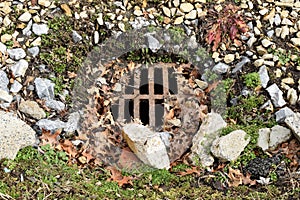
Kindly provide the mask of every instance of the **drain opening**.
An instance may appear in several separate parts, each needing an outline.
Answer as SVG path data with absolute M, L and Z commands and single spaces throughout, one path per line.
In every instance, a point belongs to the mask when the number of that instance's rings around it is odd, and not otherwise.
M 167 67 L 158 64 L 153 67 L 145 68 L 140 69 L 128 76 L 128 81 L 123 85 L 127 85 L 122 89 L 123 94 L 119 97 L 117 102 L 112 106 L 112 113 L 114 117 L 118 121 L 128 123 L 133 119 L 137 118 L 141 120 L 144 125 L 148 125 L 157 129 L 161 128 L 163 124 L 163 117 L 165 114 L 164 104 L 164 100 L 166 97 L 175 96 L 178 92 L 177 76 L 172 66 Z

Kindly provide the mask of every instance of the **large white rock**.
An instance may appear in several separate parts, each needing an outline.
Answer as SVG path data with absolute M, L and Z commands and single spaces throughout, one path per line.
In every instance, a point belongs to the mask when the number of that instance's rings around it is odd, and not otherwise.
M 287 125 L 292 131 L 298 140 L 300 141 L 300 113 L 295 113 L 294 115 L 290 116 L 285 119 L 285 122 Z
M 291 135 L 291 131 L 288 129 L 284 127 L 279 125 L 276 125 L 271 128 L 265 128 L 259 129 L 259 136 L 257 142 L 257 146 L 261 147 L 263 151 L 270 149 L 274 149 L 280 144 L 290 139 Z
M 170 163 L 165 144 L 162 140 L 159 133 L 152 132 L 149 128 L 139 124 L 132 123 L 124 126 L 123 129 L 123 135 L 127 143 L 130 148 L 137 156 L 144 163 L 151 166 L 160 169 L 164 169 L 162 168 L 169 169 L 170 167 Z
M 237 130 L 232 132 L 225 136 L 223 136 L 214 140 L 211 149 L 212 154 L 218 158 L 225 161 L 231 161 L 236 160 L 250 141 L 250 137 L 245 131 L 241 130 Z
M 281 107 L 285 105 L 286 103 L 283 97 L 283 93 L 279 88 L 275 82 L 274 84 L 273 84 L 266 89 L 270 95 L 271 97 L 271 99 L 275 107 Z
M 13 159 L 15 158 L 17 153 L 20 149 L 25 147 L 31 145 L 35 144 L 36 140 L 36 138 L 35 131 L 28 125 L 24 122 L 18 118 L 12 113 L 7 113 L 3 111 L 0 111 L 0 159 L 4 158 Z
M 274 149 L 280 144 L 290 139 L 291 135 L 292 135 L 290 130 L 284 127 L 279 125 L 275 125 L 275 126 L 271 128 L 270 138 L 269 143 L 269 147 L 270 149 Z
M 198 162 L 198 157 L 200 160 L 200 162 L 204 167 L 213 165 L 214 159 L 210 152 L 211 145 L 214 140 L 219 136 L 219 131 L 227 125 L 225 121 L 222 118 L 220 114 L 214 113 L 209 113 L 201 125 L 199 130 L 196 134 L 193 139 L 193 144 L 191 149 L 192 153 L 190 158 L 192 159 L 195 164 Z

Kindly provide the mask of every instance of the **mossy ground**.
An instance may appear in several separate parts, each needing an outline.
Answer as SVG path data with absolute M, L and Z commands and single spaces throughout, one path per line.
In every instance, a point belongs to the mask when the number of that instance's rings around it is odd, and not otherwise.
M 254 187 L 244 186 L 221 190 L 216 190 L 210 186 L 212 182 L 213 178 L 207 178 L 202 173 L 199 175 L 193 175 L 179 176 L 178 172 L 183 171 L 190 166 L 182 164 L 172 168 L 172 171 L 164 170 L 152 170 L 142 173 L 137 172 L 125 173 L 134 177 L 133 185 L 119 187 L 117 183 L 109 181 L 110 175 L 109 171 L 100 167 L 93 167 L 85 166 L 83 169 L 75 165 L 69 165 L 67 161 L 67 157 L 64 153 L 53 150 L 47 146 L 42 148 L 45 154 L 41 154 L 36 148 L 28 147 L 21 150 L 14 161 L 10 160 L 1 160 L 0 165 L 1 170 L 0 173 L 1 178 L 0 183 L 0 197 L 5 199 L 105 199 L 292 199 L 300 194 L 299 189 L 289 191 L 284 188 L 280 188 L 273 186 L 258 186 Z

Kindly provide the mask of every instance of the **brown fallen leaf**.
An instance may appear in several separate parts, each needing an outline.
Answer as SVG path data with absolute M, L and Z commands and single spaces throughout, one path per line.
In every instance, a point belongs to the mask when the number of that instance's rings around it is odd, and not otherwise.
M 235 170 L 230 167 L 229 168 L 228 176 L 230 180 L 229 185 L 229 187 L 236 187 L 242 184 L 243 182 L 243 174 L 240 172 L 241 171 L 237 169 Z
M 251 185 L 256 185 L 256 180 L 252 180 L 250 179 L 251 175 L 252 174 L 247 173 L 246 176 L 243 176 L 242 181 L 244 185 L 248 185 L 253 186 Z
M 96 158 L 89 152 L 88 151 L 86 148 L 81 154 L 85 157 L 86 157 L 86 163 L 88 163 L 92 160 Z
M 106 169 L 110 170 L 111 174 L 111 176 L 108 180 L 108 181 L 112 181 L 117 182 L 120 187 L 124 186 L 122 185 L 126 185 L 128 184 L 133 185 L 132 182 L 133 177 L 123 176 L 121 173 L 117 168 L 113 166 L 110 166 L 106 168 Z
M 59 145 L 55 148 L 63 150 L 67 155 L 74 158 L 78 153 L 72 142 L 69 140 L 61 140 Z
M 172 109 L 168 112 L 170 113 L 167 113 L 165 117 L 165 121 L 173 119 L 175 114 L 174 109 Z
M 192 174 L 197 174 L 199 176 L 201 171 L 200 171 L 198 167 L 194 166 L 191 168 L 185 169 L 185 171 L 181 172 L 178 173 L 179 176 L 184 176 Z
M 51 131 L 50 131 L 43 129 L 42 131 L 42 135 L 39 137 L 41 140 L 40 146 L 44 146 L 45 145 L 50 144 L 51 147 L 57 147 L 55 146 L 59 143 L 57 138 L 61 132 L 62 130 L 63 129 L 59 129 L 54 133 L 52 135 Z

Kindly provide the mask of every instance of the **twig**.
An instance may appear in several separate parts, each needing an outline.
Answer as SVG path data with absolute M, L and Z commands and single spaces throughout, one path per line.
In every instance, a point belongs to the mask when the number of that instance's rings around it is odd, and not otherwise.
M 14 198 L 6 194 L 4 194 L 0 192 L 0 198 L 4 199 L 5 200 L 14 199 Z

